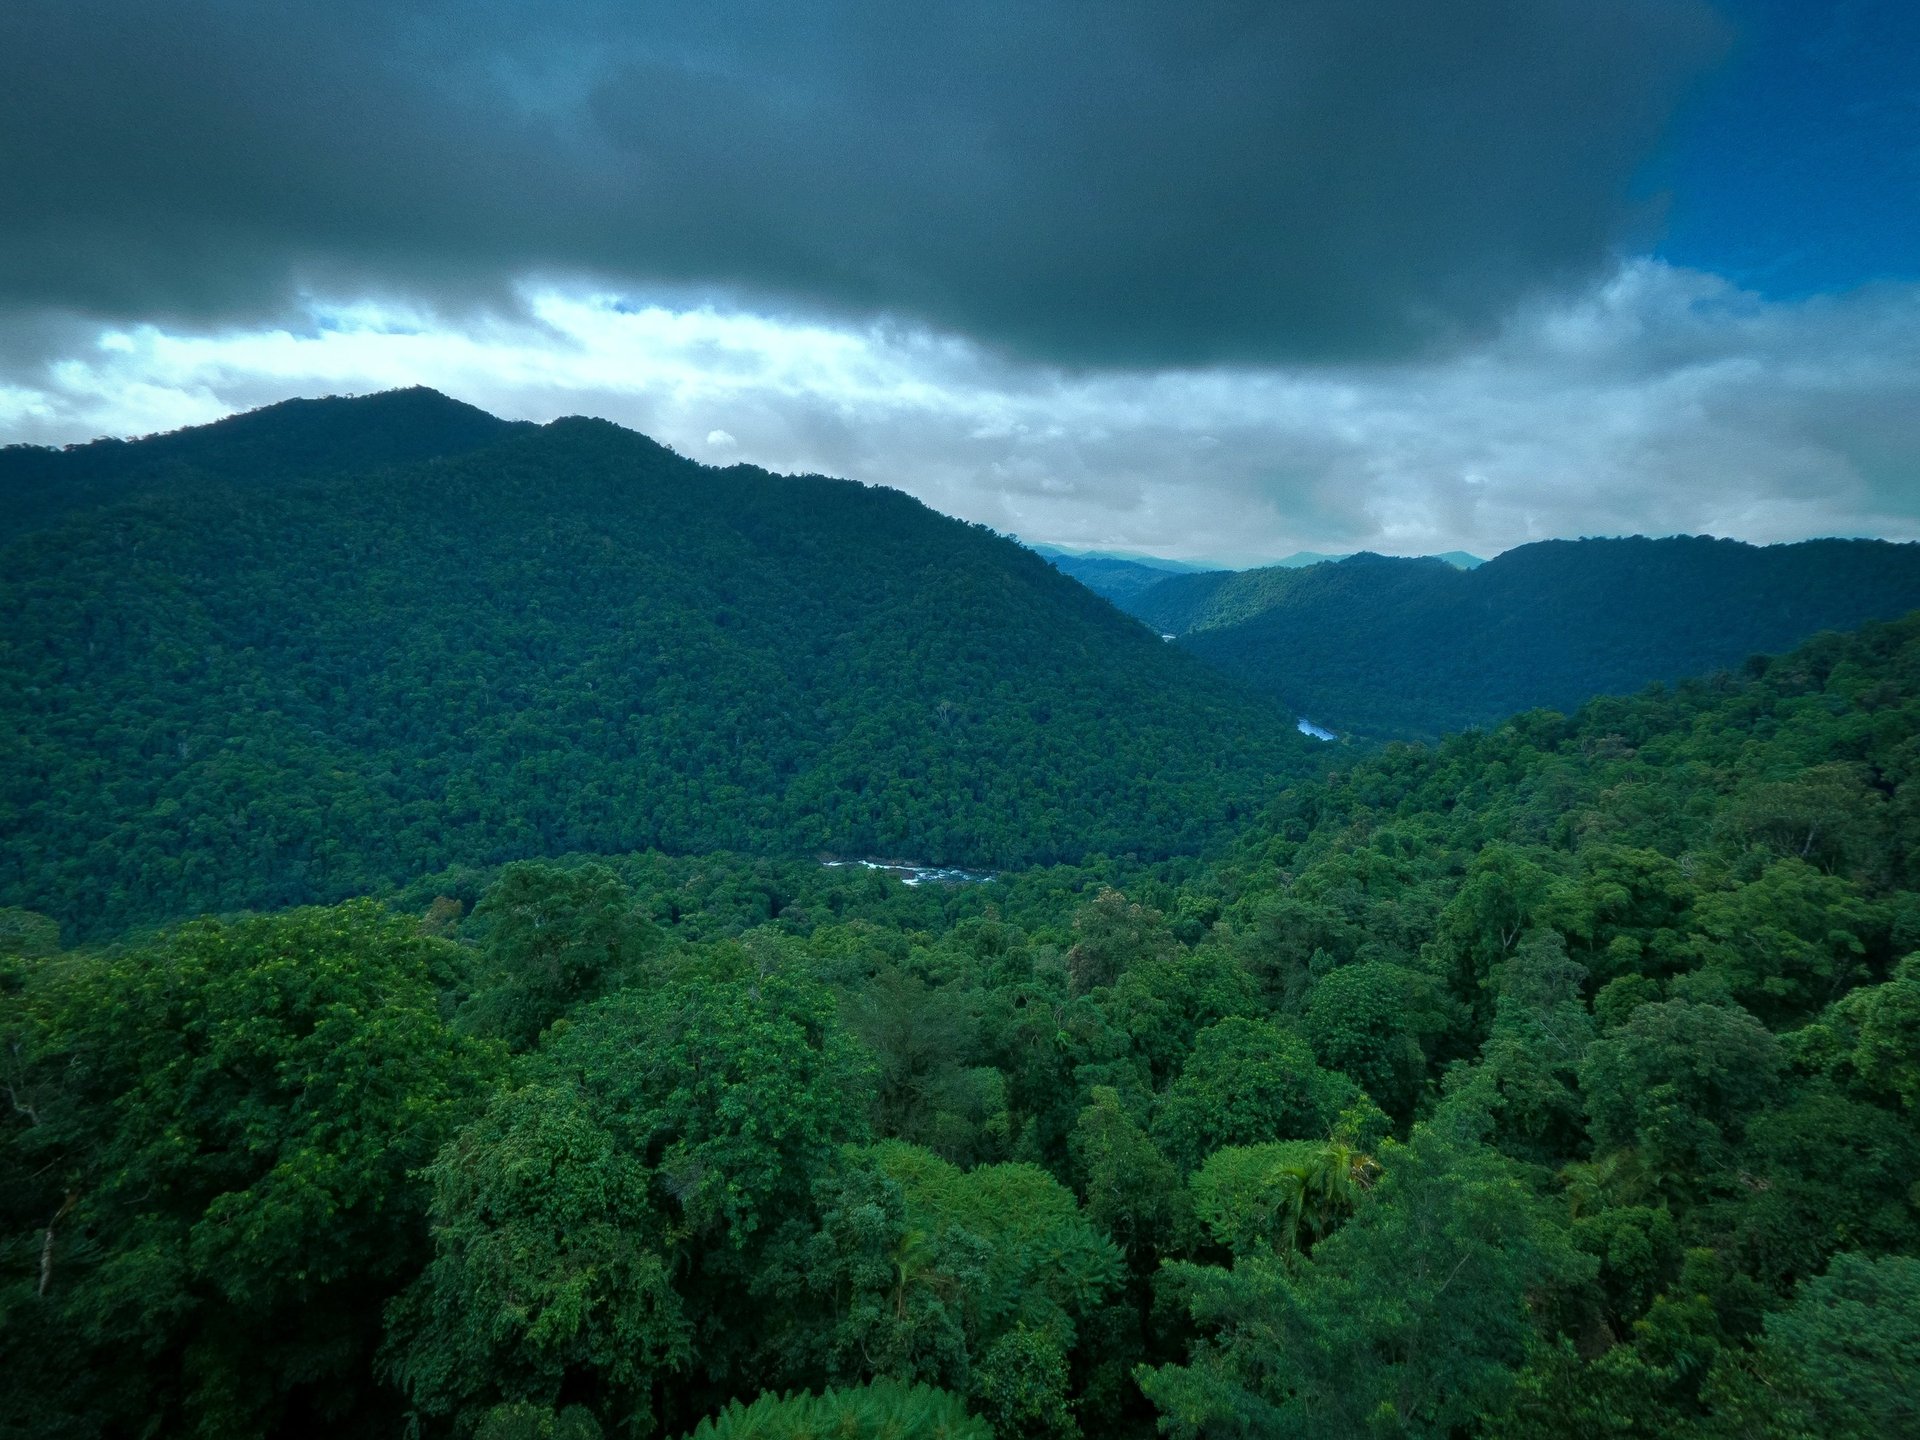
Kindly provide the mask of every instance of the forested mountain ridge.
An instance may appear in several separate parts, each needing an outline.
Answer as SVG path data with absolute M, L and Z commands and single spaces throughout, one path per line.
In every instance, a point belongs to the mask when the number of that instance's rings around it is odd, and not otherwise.
M 525 1437 L 894 1435 L 971 1440 L 1324 1435 L 1336 1440 L 1552 1440 L 1602 1434 L 1700 1440 L 1857 1440 L 1912 1433 L 1920 1308 L 1920 617 L 1702 679 L 1370 756 L 1281 794 L 1217 863 L 1032 871 L 961 891 L 911 891 L 881 876 L 711 857 L 506 866 L 468 910 L 455 895 L 185 925 L 127 946 L 62 953 L 49 924 L 0 912 L 0 1036 L 11 1105 L 1 1112 L 0 1355 L 0 1429 L 26 1434 L 177 1433 Z
M 1156 630 L 1180 635 L 1182 647 L 1322 724 L 1347 733 L 1380 738 L 1428 738 L 1537 707 L 1571 710 L 1598 694 L 1629 693 L 1652 681 L 1672 681 L 1792 647 L 1824 629 L 1845 630 L 1920 608 L 1920 545 L 1864 540 L 1821 540 L 1763 547 L 1701 537 L 1545 541 L 1518 547 L 1468 571 L 1436 558 L 1398 559 L 1367 554 L 1313 567 L 1170 578 L 1120 604 Z
M 642 848 L 876 854 L 988 866 L 1191 847 L 1312 763 L 1277 709 L 1224 683 L 1013 542 L 935 514 L 902 493 L 842 481 L 706 468 L 606 422 L 567 420 L 414 466 L 172 484 L 16 540 L 0 577 L 0 817 L 0 901 L 48 911 L 79 934 L 201 911 L 276 906 L 373 892 L 453 863 Z
M 1116 604 L 1155 585 L 1175 572 L 1160 569 L 1133 561 L 1100 557 L 1048 556 L 1049 562 L 1096 593 Z
M 1121 607 L 1161 633 L 1181 636 L 1234 626 L 1291 603 L 1327 603 L 1328 592 L 1343 590 L 1350 596 L 1369 596 L 1383 585 L 1418 584 L 1441 572 L 1454 573 L 1457 568 L 1435 557 L 1402 558 L 1363 554 L 1301 565 L 1278 565 L 1243 571 L 1220 571 L 1170 577 L 1126 601 Z
M 1388 557 L 1365 552 L 1343 556 L 1301 552 L 1271 565 L 1242 570 L 1212 570 L 1166 577 L 1115 602 L 1163 634 L 1184 635 L 1191 632 L 1227 627 L 1289 603 L 1294 597 L 1315 595 L 1318 587 L 1335 584 L 1335 574 L 1358 581 L 1380 581 L 1384 576 L 1329 571 L 1326 567 L 1352 562 L 1359 569 L 1378 561 L 1398 575 L 1430 577 L 1436 565 L 1453 572 L 1475 569 L 1486 562 L 1463 551 L 1434 556 Z
M 1046 557 L 1053 566 L 1115 603 L 1141 592 L 1170 576 L 1186 573 L 1193 568 L 1182 563 L 1153 559 L 1135 559 L 1118 555 L 1073 553 L 1046 546 L 1035 546 L 1036 551 Z
M 350 470 L 363 471 L 473 451 L 532 427 L 525 422 L 508 422 L 422 386 L 350 398 L 291 399 L 204 425 L 134 440 L 105 439 L 63 448 L 20 445 L 0 448 L 0 543 L 76 510 L 148 496 L 164 497 L 169 490 L 222 483 L 246 486 Z

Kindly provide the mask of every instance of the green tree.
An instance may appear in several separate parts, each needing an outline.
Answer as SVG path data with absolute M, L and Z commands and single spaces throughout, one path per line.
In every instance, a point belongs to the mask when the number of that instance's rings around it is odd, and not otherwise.
M 38 959 L 57 953 L 60 947 L 60 931 L 57 922 L 44 915 L 16 907 L 0 907 L 0 957 Z
M 986 1255 L 986 1268 L 981 1282 L 962 1293 L 970 1353 L 977 1356 L 1016 1324 L 1054 1335 L 1064 1351 L 1072 1348 L 1080 1324 L 1102 1305 L 1120 1276 L 1120 1252 L 1086 1222 L 1071 1191 L 1036 1166 L 1018 1163 L 984 1166 L 965 1172 L 920 1149 L 885 1143 L 874 1152 L 879 1168 L 903 1188 L 910 1224 L 937 1246 Z
M 1100 1312 L 1121 1277 L 1122 1257 L 1087 1221 L 1068 1190 L 1035 1166 L 1015 1163 L 960 1169 L 921 1148 L 886 1141 L 856 1156 L 817 1188 L 820 1225 L 811 1235 L 776 1252 L 776 1287 L 796 1321 L 777 1337 L 776 1347 L 796 1372 L 816 1364 L 842 1382 L 879 1374 L 903 1381 L 930 1381 L 976 1397 L 1003 1435 L 1016 1436 L 1037 1425 L 1071 1435 L 1067 1365 L 1088 1321 Z M 827 1304 L 809 1313 L 802 1302 L 808 1295 Z
M 8 1248 L 31 1265 L 9 1265 L 0 1299 L 0 1350 L 11 1373 L 41 1376 L 0 1407 L 37 1403 L 44 1409 L 7 1418 L 48 1434 L 82 1413 L 109 1427 L 226 1436 L 272 1434 L 298 1413 L 346 1427 L 382 1413 L 367 1381 L 384 1296 L 420 1263 L 426 1188 L 414 1178 L 501 1067 L 495 1047 L 450 1033 L 440 1019 L 436 983 L 449 947 L 367 903 L 233 922 L 197 921 L 128 952 L 43 960 L 22 992 L 16 1125 L 5 1132 L 8 1167 L 34 1196 L 7 1206 L 14 1225 L 31 1209 L 36 1227 Z
M 960 1397 L 925 1385 L 908 1386 L 891 1380 L 877 1380 L 865 1385 L 826 1390 L 819 1394 L 763 1394 L 751 1403 L 733 1401 L 717 1415 L 701 1421 L 684 1440 L 810 1440 L 831 1436 L 838 1440 L 987 1440 L 992 1432 L 986 1423 L 967 1414 Z
M 763 1321 L 771 1333 L 767 1351 L 788 1381 L 819 1374 L 844 1384 L 872 1376 L 966 1388 L 971 1368 L 962 1295 L 988 1284 L 985 1246 L 962 1238 L 944 1244 L 927 1230 L 922 1216 L 910 1215 L 904 1187 L 880 1168 L 871 1152 L 856 1156 L 815 1182 L 815 1224 L 794 1228 L 770 1254 L 765 1289 L 773 1303 Z
M 604 1432 L 598 1422 L 584 1406 L 570 1405 L 555 1410 L 522 1402 L 512 1402 L 492 1408 L 480 1421 L 474 1433 L 474 1440 L 601 1440 Z
M 1546 1162 L 1578 1151 L 1584 1142 L 1584 1106 L 1577 1075 L 1595 1033 L 1594 1019 L 1579 998 L 1587 970 L 1568 957 L 1564 941 L 1555 930 L 1530 931 L 1497 972 L 1494 1016 L 1474 1079 L 1485 1088 L 1485 1108 L 1494 1125 L 1494 1140 L 1506 1154 Z
M 1797 1379 L 1822 1433 L 1888 1436 L 1914 1433 L 1920 1426 L 1920 1260 L 1906 1255 L 1879 1258 L 1845 1254 L 1836 1256 L 1827 1274 L 1804 1283 L 1790 1308 L 1767 1317 L 1759 1352 L 1778 1372 Z
M 1095 1086 L 1068 1143 L 1088 1220 L 1112 1238 L 1138 1270 L 1147 1271 L 1172 1242 L 1183 1213 L 1185 1199 L 1175 1168 L 1123 1105 L 1117 1089 Z
M 1317 981 L 1310 992 L 1302 1027 L 1320 1064 L 1350 1076 L 1388 1113 L 1403 1120 L 1411 1115 L 1427 1072 L 1425 1042 L 1445 1028 L 1445 1016 L 1425 977 L 1403 967 L 1375 962 L 1338 968 Z
M 1601 1151 L 1635 1146 L 1645 1164 L 1678 1196 L 1698 1195 L 1727 1166 L 1747 1120 L 1775 1097 L 1785 1059 L 1781 1044 L 1745 1010 L 1676 1000 L 1639 1006 L 1619 1027 L 1602 1035 L 1590 1048 L 1579 1070 L 1595 1144 Z
M 1475 856 L 1468 875 L 1440 915 L 1432 945 L 1434 957 L 1456 993 L 1466 997 L 1474 1010 L 1483 1020 L 1491 1015 L 1496 973 L 1544 911 L 1548 910 L 1568 885 L 1551 866 L 1551 857 L 1499 842 L 1487 845 Z
M 1109 1022 L 1128 1037 L 1134 1053 L 1145 1059 L 1153 1087 L 1162 1089 L 1179 1070 L 1200 1031 L 1229 1017 L 1258 1015 L 1254 982 L 1224 949 L 1210 946 L 1194 951 L 1176 951 L 1135 959 L 1100 1000 Z
M 550 1413 L 565 1390 L 606 1415 L 620 1417 L 644 1435 L 651 1425 L 655 1379 L 690 1361 L 693 1322 L 672 1283 L 677 1254 L 673 1220 L 653 1202 L 646 1165 L 591 1114 L 589 1102 L 565 1085 L 533 1085 L 505 1093 L 443 1152 L 431 1169 L 435 1256 L 418 1283 L 394 1306 L 390 1324 L 403 1345 L 392 1358 L 393 1376 L 422 1410 L 433 1416 L 463 1408 L 494 1417 L 518 1407 Z
M 1356 1211 L 1380 1170 L 1376 1161 L 1340 1140 L 1326 1141 L 1290 1141 L 1216 1150 L 1190 1180 L 1194 1212 L 1218 1243 L 1238 1256 L 1288 1256 L 1304 1253 Z
M 980 1054 L 979 1025 L 959 987 L 932 987 L 919 977 L 888 968 L 859 985 L 843 1008 L 848 1026 L 875 1056 L 874 1133 L 924 1144 L 934 1142 L 955 1131 L 953 1122 L 977 1107 L 972 1104 L 975 1078 L 969 1071 Z M 997 1072 L 992 1072 L 995 1091 L 1004 1088 Z
M 1535 1311 L 1555 1289 L 1583 1283 L 1593 1266 L 1571 1247 L 1564 1226 L 1509 1162 L 1490 1151 L 1421 1126 L 1409 1144 L 1382 1153 L 1383 1177 L 1352 1217 L 1298 1262 L 1248 1255 L 1228 1270 L 1187 1264 L 1168 1267 L 1171 1290 L 1205 1332 L 1188 1364 L 1141 1368 L 1140 1386 L 1160 1411 L 1162 1431 L 1177 1437 L 1256 1437 L 1283 1434 L 1449 1436 L 1504 1401 L 1536 1330 Z
M 974 1377 L 973 1393 L 980 1410 L 1000 1440 L 1078 1440 L 1081 1430 L 1070 1405 L 1070 1377 L 1067 1357 L 1056 1334 L 1046 1329 L 1036 1330 L 1020 1325 L 996 1339 L 988 1349 Z
M 1830 1001 L 1865 977 L 1868 949 L 1885 934 L 1889 921 L 1882 907 L 1866 902 L 1850 882 L 1821 872 L 1796 857 L 1773 862 L 1757 879 L 1732 891 L 1703 895 L 1694 909 L 1700 934 L 1694 945 L 1706 978 L 1764 1021 L 1778 1025 Z
M 1180 948 L 1160 912 L 1130 901 L 1122 892 L 1108 887 L 1076 913 L 1073 924 L 1074 942 L 1067 956 L 1069 974 L 1077 994 L 1112 983 L 1132 967 L 1143 962 L 1168 959 Z
M 568 870 L 534 861 L 508 865 L 475 907 L 472 921 L 484 930 L 483 961 L 463 1022 L 481 1033 L 500 1035 L 516 1049 L 528 1049 L 547 1026 L 575 1005 L 597 997 L 639 977 L 640 963 L 660 942 L 657 930 L 637 908 L 626 886 L 606 867 L 592 864 Z
M 1279 1140 L 1325 1137 L 1355 1096 L 1353 1083 L 1315 1063 L 1314 1052 L 1300 1036 L 1273 1023 L 1234 1016 L 1201 1032 L 1182 1072 L 1160 1102 L 1152 1123 L 1152 1138 L 1183 1174 L 1192 1171 L 1219 1147 Z
M 1673 1284 L 1631 1325 L 1628 1339 L 1585 1361 L 1569 1339 L 1538 1340 L 1508 1402 L 1490 1415 L 1489 1432 L 1499 1440 L 1558 1440 L 1573 1435 L 1637 1440 L 1642 1436 L 1721 1437 L 1711 1381 L 1716 1368 L 1737 1354 L 1760 1322 L 1762 1291 L 1711 1249 L 1688 1251 Z M 1770 1426 L 1724 1435 L 1776 1436 Z
M 1736 1161 L 1739 1180 L 1711 1207 L 1714 1225 L 1736 1242 L 1748 1271 L 1780 1291 L 1818 1272 L 1839 1251 L 1899 1252 L 1912 1250 L 1920 1238 L 1920 1138 L 1910 1123 L 1882 1108 L 1850 1099 L 1818 1079 L 1801 1086 L 1748 1121 Z
M 1603 1296 L 1604 1320 L 1614 1334 L 1626 1334 L 1677 1276 L 1684 1257 L 1678 1225 L 1669 1209 L 1644 1205 L 1619 1205 L 1595 1208 L 1577 1216 L 1572 1230 L 1577 1247 L 1598 1261 L 1597 1281 Z
M 1920 1106 L 1920 954 L 1902 960 L 1886 984 L 1860 988 L 1845 996 L 1794 1039 L 1806 1063 L 1864 1095 L 1878 1099 L 1892 1099 L 1909 1112 Z
M 1777 854 L 1827 869 L 1856 869 L 1871 862 L 1880 850 L 1886 825 L 1886 799 L 1870 783 L 1863 766 L 1839 760 L 1807 767 L 1792 778 L 1762 781 L 1745 787 L 1726 809 L 1724 823 L 1742 837 Z
M 865 1135 L 867 1069 L 857 1046 L 837 1025 L 832 997 L 819 985 L 777 972 L 621 991 L 587 1007 L 532 1060 L 529 1085 L 504 1096 L 434 1164 L 435 1257 L 392 1314 L 390 1365 L 395 1376 L 425 1413 L 478 1416 L 500 1401 L 552 1406 L 566 1393 L 588 1393 L 607 1419 L 645 1431 L 662 1410 L 660 1386 L 698 1355 L 705 1375 L 721 1380 L 751 1364 L 759 1343 L 753 1300 L 768 1243 L 786 1224 L 807 1224 L 813 1188 L 838 1162 L 840 1145 Z M 672 1390 L 676 1406 L 704 1398 L 683 1376 Z

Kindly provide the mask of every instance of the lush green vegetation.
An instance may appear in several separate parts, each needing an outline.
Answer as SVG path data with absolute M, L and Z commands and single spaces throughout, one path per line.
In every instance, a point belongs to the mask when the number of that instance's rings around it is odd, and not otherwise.
M 0 447 L 0 540 L 7 540 L 70 515 L 129 500 L 153 500 L 188 487 L 228 504 L 260 485 L 281 483 L 291 477 L 360 472 L 471 452 L 532 428 L 523 422 L 508 422 L 422 387 L 352 398 L 294 399 L 205 425 L 133 441 L 108 438 L 60 449 L 22 445 Z
M 1111 855 L 1190 852 L 1315 762 L 1275 706 L 1235 690 L 1012 542 L 934 514 L 902 493 L 845 482 L 705 468 L 605 422 L 571 420 L 411 467 L 308 474 L 290 462 L 239 485 L 204 467 L 151 476 L 127 503 L 90 510 L 15 541 L 0 576 L 0 902 L 51 913 L 76 936 L 202 911 L 278 907 L 375 893 L 439 868 L 577 851 L 841 853 L 993 867 Z M 392 450 L 388 396 L 230 421 L 245 445 L 228 456 L 225 432 L 138 442 L 120 451 L 219 456 L 224 467 Z M 90 466 L 91 448 L 51 459 Z
M 1366 554 L 1315 566 L 1172 577 L 1116 603 L 1227 673 L 1340 733 L 1373 738 L 1429 739 L 1538 707 L 1571 709 L 1597 694 L 1621 693 L 1741 664 L 1752 653 L 1778 653 L 1826 629 L 1844 630 L 1920 608 L 1920 546 L 1834 540 L 1759 548 L 1732 541 L 1686 538 L 1544 542 L 1520 547 L 1468 571 L 1439 558 L 1395 559 Z
M 1329 561 L 1307 566 L 1277 565 L 1242 571 L 1213 571 L 1161 578 L 1151 587 L 1126 597 L 1115 597 L 1115 603 L 1161 633 L 1179 635 L 1233 625 L 1283 604 L 1297 591 L 1324 583 L 1330 572 L 1325 567 L 1341 562 Z M 1425 561 L 1406 562 L 1421 566 Z
M 786 861 L 653 856 L 453 870 L 374 903 L 189 923 L 123 944 L 63 949 L 52 922 L 16 910 L 0 917 L 0 1031 L 9 1104 L 0 1129 L 0 1429 L 46 1436 L 303 1433 L 522 1436 L 1489 1436 L 1863 1437 L 1913 1433 L 1920 1396 L 1920 617 L 1700 681 L 1376 755 L 1285 793 L 1217 860 L 1045 869 L 946 891 Z

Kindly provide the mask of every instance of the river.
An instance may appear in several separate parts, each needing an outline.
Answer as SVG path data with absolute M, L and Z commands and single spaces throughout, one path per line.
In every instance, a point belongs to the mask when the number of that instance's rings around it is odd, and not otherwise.
M 825 868 L 855 867 L 892 874 L 908 885 L 932 884 L 971 884 L 988 882 L 997 878 L 996 872 L 924 865 L 917 863 L 858 859 L 854 860 L 829 860 L 821 862 Z

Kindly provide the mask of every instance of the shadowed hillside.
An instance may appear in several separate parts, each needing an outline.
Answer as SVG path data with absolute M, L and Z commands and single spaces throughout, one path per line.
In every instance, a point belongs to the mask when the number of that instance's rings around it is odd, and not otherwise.
M 1552 541 L 1518 547 L 1469 572 L 1437 558 L 1395 559 L 1368 554 L 1304 569 L 1172 577 L 1124 604 L 1130 611 L 1229 675 L 1340 731 L 1366 736 L 1427 738 L 1541 706 L 1570 710 L 1589 698 L 1740 664 L 1749 654 L 1787 649 L 1824 629 L 1844 630 L 1920 607 L 1920 546 L 1861 540 L 1824 540 L 1765 548 L 1701 537 Z
M 510 434 L 494 447 L 369 476 L 360 470 L 253 485 L 185 478 L 132 504 L 90 511 L 7 550 L 0 649 L 0 807 L 11 842 L 0 861 L 0 901 L 46 910 L 83 932 L 198 910 L 286 904 L 364 892 L 448 865 L 584 850 L 834 851 L 983 866 L 1191 847 L 1304 768 L 1306 751 L 1270 704 L 1240 694 L 1012 541 L 937 515 L 902 493 L 842 481 L 703 467 L 610 423 L 574 419 Z M 248 441 L 238 458 L 201 431 L 125 447 L 216 452 L 208 471 L 243 476 L 277 419 L 317 413 L 279 407 L 223 429 Z M 375 422 L 333 453 L 392 452 L 383 424 L 393 396 L 327 409 Z
M 208 424 L 133 441 L 102 439 L 71 447 L 11 446 L 0 449 L 0 540 L 37 528 L 73 511 L 164 491 L 173 486 L 221 480 L 244 486 L 352 469 L 364 471 L 472 451 L 532 427 L 525 422 L 507 422 L 423 386 L 354 398 L 293 399 Z
M 1058 569 L 1109 600 L 1127 609 L 1126 601 L 1171 576 L 1184 574 L 1196 568 L 1185 563 L 1154 558 L 1139 559 L 1098 553 L 1074 553 L 1043 545 L 1032 547 Z

